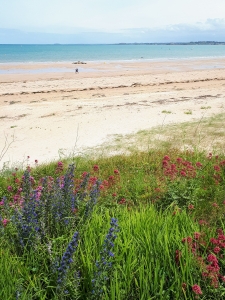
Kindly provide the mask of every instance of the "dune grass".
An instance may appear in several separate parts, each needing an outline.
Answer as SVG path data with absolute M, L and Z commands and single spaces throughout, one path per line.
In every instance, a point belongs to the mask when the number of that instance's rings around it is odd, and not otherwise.
M 142 130 L 136 133 L 127 135 L 126 136 L 120 135 L 111 136 L 99 149 L 95 149 L 94 154 L 113 155 L 117 153 L 124 153 L 128 154 L 133 152 L 134 150 L 139 151 L 147 151 L 150 149 L 168 149 L 176 147 L 176 148 L 184 150 L 189 149 L 193 150 L 224 153 L 225 145 L 225 113 L 221 113 L 207 118 L 203 116 L 200 120 L 189 122 L 185 122 L 177 124 L 163 124 L 149 130 Z M 90 155 L 92 155 L 92 150 L 90 150 Z

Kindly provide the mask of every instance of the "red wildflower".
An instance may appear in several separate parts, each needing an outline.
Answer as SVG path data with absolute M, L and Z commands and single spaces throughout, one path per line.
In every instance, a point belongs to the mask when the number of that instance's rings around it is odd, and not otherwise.
M 217 232 L 219 235 L 223 235 L 224 233 L 223 234 L 223 229 L 219 228 L 218 227 Z
M 186 177 L 187 174 L 186 173 L 183 169 L 180 173 L 181 176 Z
M 20 181 L 17 177 L 15 180 L 15 183 L 19 184 L 20 182 Z
M 180 259 L 182 255 L 181 251 L 180 250 L 176 250 L 175 253 L 175 261 L 177 265 L 179 265 Z
M 215 254 L 218 254 L 220 252 L 221 248 L 217 246 L 213 249 L 213 250 Z
M 200 162 L 196 162 L 196 166 L 199 168 L 203 166 L 202 165 Z
M 94 165 L 93 168 L 94 172 L 98 172 L 99 170 L 99 166 L 98 165 Z
M 114 172 L 114 174 L 119 175 L 120 174 L 119 170 L 115 169 Z
M 202 293 L 201 289 L 199 285 L 196 284 L 192 286 L 192 291 L 197 295 L 201 295 Z
M 165 155 L 163 159 L 163 160 L 168 161 L 170 161 L 170 157 L 166 155 Z
M 107 180 L 103 180 L 102 184 L 106 187 L 108 187 L 109 184 Z
M 225 241 L 225 237 L 224 234 L 219 234 L 218 236 L 218 240 L 223 241 Z
M 204 220 L 199 220 L 199 224 L 202 225 L 207 225 L 207 222 Z
M 126 200 L 127 199 L 123 198 L 117 203 L 120 204 L 126 204 Z
M 3 226 L 6 227 L 9 222 L 9 220 L 7 219 L 3 219 L 2 222 Z
M 8 186 L 7 189 L 10 193 L 12 190 L 12 186 Z
M 218 244 L 218 240 L 214 238 L 210 238 L 210 242 L 215 245 L 217 245 Z
M 195 209 L 194 208 L 194 205 L 190 204 L 189 206 L 188 204 L 188 209 L 191 210 Z
M 181 163 L 182 162 L 182 158 L 178 157 L 177 160 L 178 163 Z
M 215 255 L 211 254 L 209 254 L 207 258 L 208 261 L 211 262 L 218 263 L 217 257 Z
M 194 238 L 197 240 L 200 238 L 201 234 L 202 233 L 196 232 L 194 234 Z
M 192 238 L 188 236 L 188 237 L 182 239 L 182 240 L 183 243 L 187 242 L 189 244 L 193 243 L 192 242 Z
M 220 171 L 220 167 L 217 165 L 215 165 L 214 168 L 215 171 Z

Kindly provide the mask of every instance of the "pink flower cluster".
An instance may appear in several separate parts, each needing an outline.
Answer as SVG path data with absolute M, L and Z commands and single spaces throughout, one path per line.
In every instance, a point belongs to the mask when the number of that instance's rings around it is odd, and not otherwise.
M 217 236 L 215 239 L 214 237 L 210 238 L 210 243 L 204 240 L 204 234 L 197 232 L 194 233 L 194 238 L 189 236 L 183 239 L 182 242 L 187 244 L 189 250 L 193 253 L 196 258 L 196 260 L 202 271 L 202 276 L 204 279 L 209 281 L 210 285 L 214 288 L 219 288 L 219 280 L 225 282 L 225 276 L 220 273 L 219 259 L 223 257 L 222 252 L 225 248 L 225 236 L 222 229 L 217 229 Z M 175 256 L 175 260 L 177 264 L 177 260 Z M 207 249 L 206 247 L 207 244 Z
M 176 159 L 176 163 L 172 163 L 170 157 L 166 155 L 163 159 L 162 164 L 164 175 L 168 177 L 172 180 L 173 180 L 179 176 L 188 178 L 192 178 L 196 177 L 196 169 L 192 164 L 191 162 L 184 160 L 183 159 L 179 157 Z M 198 168 L 202 166 L 202 164 L 198 162 L 197 164 L 196 164 Z

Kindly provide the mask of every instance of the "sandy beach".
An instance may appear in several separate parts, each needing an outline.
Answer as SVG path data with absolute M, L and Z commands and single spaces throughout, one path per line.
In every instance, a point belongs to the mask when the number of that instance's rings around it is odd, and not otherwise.
M 24 161 L 29 155 L 31 164 L 36 158 L 41 164 L 54 159 L 59 159 L 60 155 L 81 152 L 88 148 L 97 146 L 116 134 L 127 134 L 136 132 L 142 129 L 148 129 L 163 124 L 177 123 L 199 119 L 223 112 L 225 112 L 225 59 L 216 59 L 155 61 L 111 62 L 86 62 L 86 64 L 56 63 L 0 64 L 0 159 L 0 168 L 5 163 L 9 162 L 14 165 Z M 169 111 L 172 113 L 166 115 L 162 112 Z M 75 68 L 79 68 L 79 73 L 75 73 Z M 211 107 L 205 110 L 201 107 Z M 184 113 L 191 110 L 191 114 Z M 4 153 L 8 146 L 8 150 Z

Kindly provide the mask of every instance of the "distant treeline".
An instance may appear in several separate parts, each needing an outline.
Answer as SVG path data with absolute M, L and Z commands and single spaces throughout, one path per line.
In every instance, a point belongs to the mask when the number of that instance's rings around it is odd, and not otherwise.
M 196 42 L 177 42 L 161 43 L 119 43 L 116 45 L 225 45 L 225 42 L 208 41 L 200 41 Z

